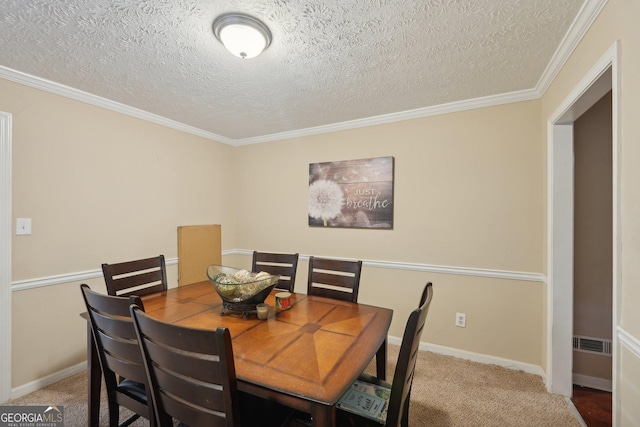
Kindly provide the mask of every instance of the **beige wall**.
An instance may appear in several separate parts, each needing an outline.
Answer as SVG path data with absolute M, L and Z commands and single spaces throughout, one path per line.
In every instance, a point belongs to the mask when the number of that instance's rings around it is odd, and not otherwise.
M 233 207 L 219 201 L 231 199 L 232 192 L 229 184 L 232 167 L 229 161 L 231 147 L 55 95 L 0 80 L 0 110 L 13 114 L 13 217 L 28 217 L 33 219 L 33 235 L 13 237 L 13 281 L 93 269 L 103 262 L 113 262 L 146 255 L 152 256 L 162 251 L 168 259 L 177 256 L 177 225 L 224 222 L 229 229 L 233 227 Z M 234 233 L 230 231 L 222 236 L 228 240 Z
M 0 110 L 13 113 L 13 216 L 33 218 L 33 236 L 13 236 L 13 281 L 99 269 L 100 264 L 164 253 L 168 259 L 176 256 L 176 227 L 183 224 L 214 223 L 223 224 L 223 250 L 246 249 L 293 251 L 307 254 L 456 267 L 541 273 L 541 210 L 542 193 L 539 102 L 527 102 L 293 140 L 234 148 L 10 82 L 0 81 Z M 431 316 L 434 328 L 424 336 L 431 343 L 541 366 L 543 283 L 365 267 L 361 301 L 395 309 L 391 335 L 399 336 L 424 282 L 433 280 L 438 300 Z M 382 156 L 395 156 L 395 230 L 316 229 L 307 227 L 308 163 Z M 83 311 L 77 281 L 49 287 L 13 292 L 13 384 L 14 388 L 79 362 L 84 358 L 84 325 L 77 314 Z M 467 313 L 467 329 L 453 327 L 456 311 Z M 302 262 L 296 289 L 304 291 L 307 264 Z M 39 349 L 59 346 L 56 357 L 40 356 Z M 30 301 L 48 301 L 48 307 L 29 312 Z M 60 331 L 76 330 L 64 345 L 59 347 Z M 233 255 L 224 261 L 248 265 L 248 257 Z M 100 288 L 103 281 L 96 279 L 89 283 Z M 175 277 L 175 266 L 169 266 L 170 276 Z
M 33 219 L 33 235 L 12 237 L 12 266 L 13 282 L 100 269 L 100 264 L 163 254 L 169 259 L 177 257 L 177 227 L 181 224 L 223 223 L 223 245 L 234 247 L 235 223 L 232 201 L 232 147 L 0 79 L 0 111 L 12 113 L 13 141 L 13 216 Z M 12 293 L 12 385 L 16 387 L 79 362 L 84 358 L 84 326 L 78 315 L 83 309 L 77 282 Z M 175 265 L 169 267 L 170 280 L 175 283 L 176 271 Z M 72 338 L 66 335 L 68 331 L 76 331 Z M 100 279 L 91 283 L 104 286 Z
M 12 387 L 21 386 L 75 365 L 86 360 L 86 345 L 87 341 L 86 322 L 78 315 L 86 310 L 80 295 L 79 282 L 73 282 L 12 293 Z M 97 291 L 106 293 L 104 281 L 99 278 L 84 282 Z
M 622 427 L 635 427 L 639 425 L 638 420 L 640 420 L 640 408 L 638 396 L 640 396 L 640 358 L 624 347 L 621 349 L 620 360 L 621 370 L 625 373 L 621 377 L 619 386 L 620 414 L 618 421 L 618 425 Z
M 243 173 L 237 176 L 238 219 L 237 240 L 240 249 L 296 251 L 306 255 L 343 257 L 379 262 L 395 262 L 540 273 L 542 269 L 542 185 L 541 130 L 539 126 L 539 102 L 532 101 L 278 142 L 240 147 L 235 151 L 236 163 L 243 165 Z M 515 360 L 541 366 L 543 294 L 543 283 L 377 268 L 364 265 L 359 301 L 395 309 L 390 335 L 401 337 L 406 320 L 426 281 L 434 282 L 434 301 L 425 338 L 429 343 Z M 307 225 L 308 163 L 376 157 L 391 156 L 395 157 L 394 230 L 333 229 L 311 228 Z M 305 291 L 307 264 L 302 261 L 295 289 Z M 467 328 L 454 327 L 455 312 L 467 313 Z
M 538 123 L 539 102 L 532 101 L 401 122 L 278 142 L 240 147 L 236 151 L 237 163 L 243 165 L 243 172 L 237 176 L 238 222 L 238 244 L 240 248 L 267 250 L 274 247 L 314 255 L 329 255 L 363 259 L 530 272 L 541 272 L 543 262 L 541 248 L 542 221 L 541 130 Z M 310 228 L 307 224 L 308 163 L 376 157 L 393 156 L 395 160 L 394 230 L 367 230 Z
M 633 0 L 623 0 L 618 8 L 618 13 L 613 17 L 612 26 L 622 24 L 622 63 L 621 72 L 623 89 L 620 102 L 622 129 L 621 134 L 622 141 L 620 166 L 621 170 L 621 233 L 623 237 L 621 251 L 621 272 L 622 282 L 619 297 L 619 308 L 620 324 L 635 340 L 636 350 L 632 353 L 623 348 L 618 373 L 622 383 L 620 392 L 621 426 L 632 426 L 640 424 L 640 410 L 638 404 L 640 400 L 640 349 L 637 345 L 640 341 L 640 269 L 640 207 L 640 169 L 637 164 L 640 157 L 640 83 L 640 30 L 636 17 L 640 16 L 640 2 Z
M 618 165 L 620 194 L 619 209 L 620 245 L 618 249 L 620 255 L 619 266 L 621 283 L 615 300 L 620 330 L 615 332 L 626 337 L 616 350 L 618 354 L 617 378 L 620 383 L 618 413 L 613 414 L 622 426 L 638 425 L 640 421 L 636 403 L 640 401 L 640 390 L 638 386 L 640 375 L 640 311 L 636 309 L 640 304 L 640 264 L 638 260 L 640 255 L 640 169 L 636 166 L 640 155 L 640 81 L 640 28 L 637 23 L 637 18 L 640 14 L 640 3 L 636 0 L 609 0 L 605 7 L 542 99 L 542 125 L 546 130 L 546 121 L 616 40 L 620 40 L 620 66 L 621 90 L 619 97 L 619 159 L 614 160 Z
M 633 0 L 620 1 L 625 9 L 617 8 L 618 13 L 613 19 L 612 26 L 621 21 L 623 30 L 622 39 L 622 83 L 623 91 L 621 95 L 622 147 L 621 146 L 622 205 L 621 216 L 623 240 L 622 253 L 622 266 L 623 276 L 621 300 L 621 325 L 635 337 L 640 340 L 640 310 L 637 309 L 640 304 L 640 265 L 638 261 L 640 253 L 640 169 L 637 163 L 640 158 L 640 91 L 640 30 L 636 17 L 640 16 L 640 2 Z M 640 401 L 640 390 L 637 398 L 636 402 Z

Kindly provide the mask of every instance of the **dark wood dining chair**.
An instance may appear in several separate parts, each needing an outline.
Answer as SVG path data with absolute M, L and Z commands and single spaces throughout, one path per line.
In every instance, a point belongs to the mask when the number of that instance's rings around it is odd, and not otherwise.
M 294 288 L 298 262 L 299 253 L 292 254 L 272 253 L 253 251 L 252 264 L 251 272 L 257 272 L 264 271 L 272 275 L 281 275 L 275 288 L 292 292 Z
M 134 305 L 130 309 L 145 365 L 152 399 L 159 427 L 173 427 L 173 418 L 189 426 L 240 426 L 240 405 L 230 333 L 227 328 L 219 328 L 215 331 L 189 328 L 162 322 L 150 317 Z
M 310 256 L 309 262 L 307 290 L 307 294 L 311 295 L 324 297 L 353 302 L 357 302 L 362 266 L 362 261 L 352 261 L 321 258 Z
M 362 261 L 351 261 L 321 258 L 311 256 L 309 260 L 308 283 L 307 294 L 354 302 L 358 302 L 358 296 L 362 266 Z M 377 376 L 381 379 L 386 379 L 387 343 L 385 339 L 376 355 Z
M 134 295 L 142 296 L 157 292 L 164 291 L 167 289 L 167 280 L 165 259 L 163 255 L 156 257 L 111 264 L 102 264 L 102 268 L 108 294 L 114 296 L 127 296 Z
M 432 283 L 428 282 L 425 286 L 420 302 L 420 306 L 410 314 L 405 328 L 392 384 L 365 373 L 360 375 L 359 380 L 391 389 L 389 398 L 387 416 L 384 425 L 388 427 L 408 427 L 408 420 L 411 390 L 417 358 L 419 353 L 418 349 L 423 331 L 429 307 L 433 296 Z M 358 427 L 363 426 L 378 426 L 382 424 L 338 408 L 337 415 L 338 425 Z
M 289 408 L 272 405 L 265 400 L 239 392 L 237 388 L 237 382 L 231 337 L 228 329 L 219 327 L 216 331 L 190 328 L 161 322 L 147 315 L 138 307 L 132 304 L 131 312 L 143 356 L 150 389 L 150 393 L 159 427 L 174 427 L 174 420 L 181 422 L 180 426 L 198 427 L 203 426 L 262 426 L 269 427 L 282 425 L 291 411 Z
M 87 284 L 81 284 L 81 290 L 86 306 L 93 337 L 104 379 L 108 404 L 109 422 L 109 427 L 119 427 L 120 405 L 134 412 L 134 415 L 123 422 L 120 427 L 126 427 L 141 416 L 150 420 L 150 425 L 154 425 L 154 416 L 146 390 L 146 374 L 136 334 L 130 313 L 130 305 L 136 306 L 140 311 L 144 310 L 142 302 L 138 296 L 122 297 L 104 295 L 91 290 Z

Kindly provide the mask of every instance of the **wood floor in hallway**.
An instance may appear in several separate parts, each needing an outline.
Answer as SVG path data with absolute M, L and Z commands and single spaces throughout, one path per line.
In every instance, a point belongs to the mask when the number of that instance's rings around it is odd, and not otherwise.
M 573 396 L 571 400 L 588 427 L 608 427 L 612 426 L 612 393 L 580 386 L 574 384 L 573 389 Z

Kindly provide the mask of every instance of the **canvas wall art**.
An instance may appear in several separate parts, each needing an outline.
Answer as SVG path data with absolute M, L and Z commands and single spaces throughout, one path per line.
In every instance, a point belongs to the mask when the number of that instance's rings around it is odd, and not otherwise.
M 381 157 L 375 158 L 318 163 L 310 163 L 309 168 L 309 196 L 308 219 L 309 226 L 318 227 L 367 228 L 378 229 L 393 229 L 393 191 L 394 157 Z

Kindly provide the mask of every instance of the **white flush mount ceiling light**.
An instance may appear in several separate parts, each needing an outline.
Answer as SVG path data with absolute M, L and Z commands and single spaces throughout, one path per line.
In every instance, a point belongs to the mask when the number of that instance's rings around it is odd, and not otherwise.
M 213 31 L 217 39 L 234 55 L 243 59 L 247 59 L 255 57 L 268 47 L 271 42 L 271 33 L 267 26 L 260 21 L 248 15 L 237 13 L 228 13 L 220 16 L 215 19 L 213 23 Z

